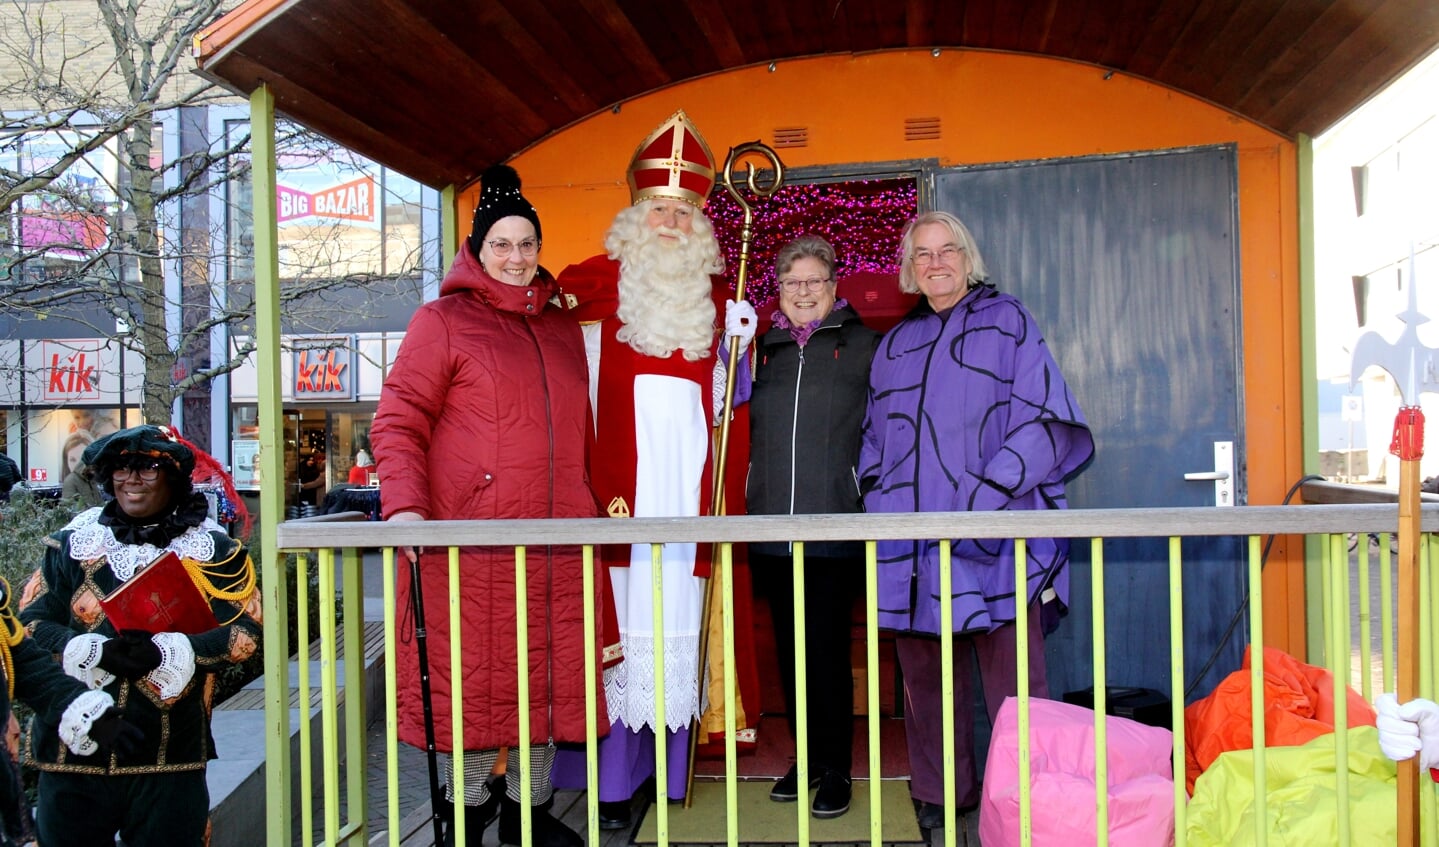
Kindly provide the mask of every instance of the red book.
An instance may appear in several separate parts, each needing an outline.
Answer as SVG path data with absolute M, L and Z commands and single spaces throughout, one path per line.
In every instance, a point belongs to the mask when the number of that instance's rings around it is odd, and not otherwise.
M 116 631 L 132 629 L 153 633 L 174 632 L 197 634 L 215 628 L 218 624 L 207 598 L 194 583 L 177 554 L 168 550 L 136 573 L 99 603 Z

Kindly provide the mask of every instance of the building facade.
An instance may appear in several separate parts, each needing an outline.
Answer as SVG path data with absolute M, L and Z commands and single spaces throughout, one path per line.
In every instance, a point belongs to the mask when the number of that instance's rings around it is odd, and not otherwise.
M 1439 54 L 1435 54 L 1314 141 L 1317 375 L 1320 382 L 1320 450 L 1332 458 L 1331 475 L 1398 484 L 1397 460 L 1387 452 L 1402 395 L 1393 377 L 1373 364 L 1371 353 L 1354 354 L 1364 333 L 1377 333 L 1385 346 L 1399 342 L 1406 329 L 1414 331 L 1420 344 L 1427 349 L 1416 376 L 1420 396 L 1406 398 L 1421 405 L 1431 434 L 1439 412 L 1439 325 L 1432 321 L 1439 316 L 1439 214 L 1433 199 L 1439 196 Z M 1431 449 L 1420 463 L 1423 477 L 1439 475 L 1439 454 Z

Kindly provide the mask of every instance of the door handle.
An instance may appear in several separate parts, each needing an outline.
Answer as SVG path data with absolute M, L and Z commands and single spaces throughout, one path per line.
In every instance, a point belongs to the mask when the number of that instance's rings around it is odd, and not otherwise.
M 1210 471 L 1193 472 L 1182 474 L 1186 481 L 1210 481 L 1214 485 L 1215 507 L 1230 507 L 1235 505 L 1235 486 L 1232 478 L 1235 470 L 1234 455 L 1234 443 L 1230 441 L 1216 441 L 1214 445 L 1214 469 Z

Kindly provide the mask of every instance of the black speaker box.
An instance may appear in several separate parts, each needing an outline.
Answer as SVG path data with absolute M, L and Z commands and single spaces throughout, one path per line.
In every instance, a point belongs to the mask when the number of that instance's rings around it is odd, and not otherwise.
M 1122 717 L 1150 726 L 1172 729 L 1171 722 L 1172 703 L 1168 696 L 1157 690 L 1145 688 L 1112 686 L 1106 688 L 1106 710 L 1108 715 Z M 1069 692 L 1063 696 L 1063 702 L 1094 709 L 1094 692 L 1093 687 Z

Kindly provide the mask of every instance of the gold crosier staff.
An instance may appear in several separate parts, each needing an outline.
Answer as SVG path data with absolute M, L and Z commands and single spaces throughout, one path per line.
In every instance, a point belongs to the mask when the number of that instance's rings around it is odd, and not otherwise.
M 750 193 L 757 197 L 771 197 L 782 187 L 784 176 L 783 164 L 774 150 L 758 140 L 731 147 L 723 169 L 723 183 L 726 189 L 744 211 L 739 262 L 736 282 L 735 301 L 744 300 L 753 231 L 753 208 L 737 188 L 734 176 L 735 165 L 746 156 L 755 155 L 767 159 L 773 171 L 773 180 L 767 185 L 758 184 L 756 167 L 750 167 L 744 182 Z M 739 360 L 739 336 L 731 336 L 729 344 L 724 401 L 715 448 L 711 515 L 725 515 L 724 486 L 731 417 L 733 412 L 736 372 Z M 719 573 L 717 561 L 720 545 L 715 544 L 710 580 L 706 581 L 701 621 L 698 654 L 698 675 L 702 692 L 707 679 L 707 656 L 715 581 Z M 703 724 L 702 718 L 693 723 L 689 740 L 684 807 L 689 808 L 692 802 L 697 743 Z

